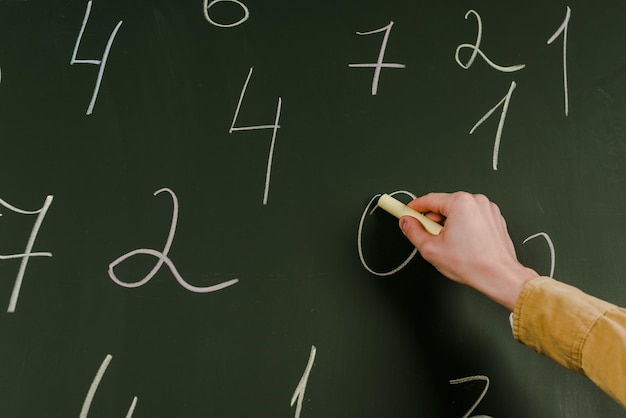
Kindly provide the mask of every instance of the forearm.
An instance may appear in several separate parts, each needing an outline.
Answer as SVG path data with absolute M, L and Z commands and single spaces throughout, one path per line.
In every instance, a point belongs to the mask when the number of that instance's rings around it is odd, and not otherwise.
M 513 327 L 513 333 L 515 338 L 536 351 L 553 359 L 558 363 L 587 377 L 622 405 L 626 405 L 626 310 L 586 294 L 576 288 L 546 277 L 541 277 L 528 282 L 523 288 L 515 305 Z

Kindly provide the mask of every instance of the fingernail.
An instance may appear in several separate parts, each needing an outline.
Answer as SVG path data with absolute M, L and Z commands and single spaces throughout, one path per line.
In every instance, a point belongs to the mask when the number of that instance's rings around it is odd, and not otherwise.
M 400 219 L 399 224 L 401 230 L 406 236 L 406 232 L 405 229 L 407 225 L 408 220 L 404 217 Z

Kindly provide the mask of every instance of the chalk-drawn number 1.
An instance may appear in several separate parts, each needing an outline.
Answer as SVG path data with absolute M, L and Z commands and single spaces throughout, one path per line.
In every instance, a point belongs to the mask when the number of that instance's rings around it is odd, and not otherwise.
M 566 15 L 564 20 L 561 25 L 553 35 L 548 39 L 547 44 L 552 44 L 559 35 L 563 34 L 563 72 L 564 94 L 564 98 L 565 116 L 568 116 L 569 110 L 568 86 L 567 65 L 567 35 L 570 17 L 571 15 L 571 9 L 567 5 L 566 11 Z
M 272 129 L 272 137 L 269 149 L 266 172 L 265 179 L 265 185 L 263 197 L 263 205 L 267 204 L 269 192 L 272 165 L 277 131 L 280 127 L 279 123 L 281 111 L 282 101 L 281 97 L 278 97 L 278 101 L 274 123 L 267 125 L 244 126 L 238 127 L 235 126 L 245 94 L 249 82 L 253 72 L 253 67 L 251 67 L 241 92 L 240 96 L 229 132 L 230 133 L 237 131 L 255 130 Z
M 98 94 L 107 61 L 113 41 L 122 23 L 120 19 L 108 39 L 104 52 L 101 59 L 77 59 L 78 51 L 86 25 L 88 21 L 91 9 L 92 1 L 88 1 L 86 10 L 80 31 L 76 41 L 70 63 L 70 65 L 77 64 L 87 64 L 98 65 L 99 69 L 97 79 L 91 99 L 86 114 L 88 115 L 92 114 Z
M 509 105 L 513 92 L 516 87 L 516 83 L 512 81 L 509 90 L 505 96 L 474 125 L 470 131 L 472 135 L 476 129 L 487 119 L 492 115 L 499 106 L 502 106 L 502 109 L 496 133 L 493 150 L 492 166 L 493 170 L 497 170 L 498 166 L 499 150 L 502 133 Z

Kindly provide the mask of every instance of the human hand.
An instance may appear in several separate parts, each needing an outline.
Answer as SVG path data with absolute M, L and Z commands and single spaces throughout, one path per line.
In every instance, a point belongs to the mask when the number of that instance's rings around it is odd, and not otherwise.
M 462 191 L 453 194 L 433 193 L 414 199 L 408 206 L 419 212 L 427 212 L 429 217 L 438 222 L 444 222 L 444 226 L 439 235 L 430 235 L 415 218 L 408 216 L 402 217 L 399 222 L 401 230 L 416 247 L 422 256 L 447 277 L 459 283 L 467 285 L 479 291 L 512 311 L 523 284 L 539 275 L 535 271 L 522 265 L 518 260 L 504 220 L 497 205 L 490 201 L 484 195 L 473 195 Z

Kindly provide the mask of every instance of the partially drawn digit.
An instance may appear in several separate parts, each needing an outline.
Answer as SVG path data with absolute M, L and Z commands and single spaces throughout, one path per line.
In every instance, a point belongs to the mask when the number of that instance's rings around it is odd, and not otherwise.
M 459 45 L 456 49 L 455 54 L 455 60 L 463 69 L 469 69 L 473 63 L 477 55 L 480 55 L 488 65 L 497 70 L 503 72 L 515 72 L 524 68 L 525 64 L 509 66 L 501 66 L 496 64 L 485 55 L 480 48 L 480 44 L 482 39 L 482 23 L 480 15 L 475 10 L 469 10 L 465 15 L 466 21 L 470 15 L 474 15 L 476 17 L 478 29 L 475 44 L 464 43 Z M 466 64 L 462 63 L 459 57 L 460 51 L 465 48 L 470 48 L 472 52 Z
M 174 192 L 167 188 L 158 189 L 154 194 L 155 196 L 163 192 L 167 193 L 171 196 L 173 203 L 173 210 L 169 233 L 163 251 L 157 251 L 152 249 L 142 248 L 131 251 L 121 256 L 109 264 L 108 274 L 115 283 L 126 288 L 135 288 L 143 285 L 152 279 L 164 263 L 168 266 L 171 272 L 182 287 L 190 291 L 196 293 L 205 293 L 214 292 L 230 286 L 238 282 L 238 279 L 232 279 L 212 286 L 200 287 L 192 285 L 185 281 L 178 271 L 168 255 L 175 234 L 178 217 L 178 200 Z M 157 262 L 150 272 L 136 282 L 124 282 L 117 277 L 114 272 L 114 268 L 125 260 L 139 254 L 151 255 L 156 258 Z
M 498 107 L 502 105 L 502 109 L 494 143 L 493 151 L 492 164 L 493 170 L 498 170 L 498 162 L 501 137 L 510 101 L 512 94 L 516 87 L 516 83 L 513 81 L 506 95 L 473 126 L 469 133 L 473 134 L 476 129 L 487 119 L 493 114 Z
M 550 268 L 550 272 L 549 277 L 554 277 L 555 265 L 555 251 L 553 243 L 550 237 L 546 232 L 540 232 L 530 236 L 523 241 L 523 245 L 524 244 L 533 239 L 538 237 L 542 237 L 546 240 L 550 253 L 550 261 L 551 259 Z
M 226 28 L 234 27 L 239 25 L 243 23 L 248 19 L 250 15 L 249 10 L 245 4 L 240 1 L 236 0 L 213 0 L 209 2 L 208 0 L 203 0 L 203 6 L 204 16 L 207 21 L 216 26 Z M 233 3 L 239 6 L 243 10 L 244 14 L 242 18 L 235 22 L 226 24 L 217 22 L 210 17 L 209 13 L 209 9 L 214 5 L 222 2 L 226 2 Z
M 52 253 L 48 252 L 37 252 L 33 253 L 32 249 L 39 230 L 53 199 L 53 195 L 48 195 L 44 201 L 43 205 L 40 209 L 32 211 L 27 211 L 16 207 L 1 199 L 0 200 L 0 205 L 18 214 L 25 215 L 37 215 L 37 217 L 23 253 L 7 255 L 0 255 L 0 260 L 4 260 L 21 258 L 21 262 L 11 296 L 7 312 L 12 313 L 15 311 L 27 265 L 30 257 L 52 257 Z
M 306 367 L 304 372 L 292 396 L 290 404 L 293 408 L 294 402 L 296 405 L 295 418 L 299 418 L 301 413 L 302 405 L 309 376 L 314 363 L 315 358 L 316 354 L 316 346 L 311 346 L 310 356 Z
M 243 101 L 247 87 L 253 72 L 253 67 L 251 67 L 241 92 L 240 96 L 229 132 L 231 133 L 238 131 L 272 129 L 272 137 L 269 149 L 266 172 L 265 179 L 265 184 L 263 196 L 263 205 L 266 205 L 268 201 L 271 173 L 273 161 L 273 157 L 277 133 L 277 131 L 280 127 L 279 123 L 282 105 L 282 101 L 281 97 L 278 97 L 278 101 L 274 124 L 270 125 L 259 125 L 239 127 L 235 127 L 236 122 L 239 114 L 241 105 Z
M 377 193 L 369 202 L 362 214 L 359 224 L 357 235 L 357 247 L 360 260 L 364 268 L 371 273 L 378 276 L 389 276 L 395 274 L 406 266 L 415 256 L 418 252 L 416 248 L 412 250 L 408 257 L 398 266 L 390 271 L 382 272 L 378 272 L 369 267 L 369 266 L 365 260 L 362 247 L 362 232 L 364 223 L 367 216 L 373 214 L 378 206 L 375 206 L 370 210 L 373 205 L 381 195 Z M 388 194 L 391 196 L 402 194 L 406 195 L 415 200 L 416 196 L 410 192 L 400 190 Z
M 101 59 L 77 59 L 78 50 L 88 21 L 92 6 L 92 2 L 91 0 L 87 3 L 87 7 L 80 31 L 75 44 L 72 56 L 70 61 L 70 65 L 77 64 L 87 64 L 98 65 L 99 69 L 96 83 L 86 114 L 88 115 L 92 114 L 100 87 L 105 68 L 114 39 L 123 21 L 120 20 L 117 24 L 109 37 L 103 54 Z
M 383 40 L 379 52 L 378 58 L 376 63 L 352 64 L 347 65 L 352 68 L 374 68 L 374 73 L 372 83 L 371 92 L 372 96 L 377 94 L 380 74 L 382 68 L 405 68 L 405 64 L 391 63 L 387 63 L 383 62 L 389 36 L 394 23 L 392 20 L 390 23 L 382 28 L 365 32 L 356 32 L 357 35 L 364 36 L 384 32 Z
M 79 416 L 79 418 L 87 418 L 94 397 L 100 383 L 113 357 L 109 354 L 107 354 L 104 359 L 95 376 L 91 384 L 83 403 Z M 135 410 L 138 398 L 135 396 L 132 401 L 128 411 L 125 418 L 131 418 Z
M 567 63 L 567 36 L 570 18 L 571 14 L 571 9 L 567 5 L 565 19 L 555 33 L 548 39 L 547 44 L 552 44 L 559 35 L 563 34 L 563 72 L 564 94 L 564 98 L 565 116 L 568 116 L 569 109 L 568 88 Z
M 464 377 L 466 378 L 453 379 L 448 382 L 452 385 L 465 383 L 473 381 L 485 381 L 485 386 L 482 392 L 477 400 L 463 416 L 462 418 L 492 418 L 491 416 L 483 415 L 476 415 L 472 417 L 469 417 L 471 413 L 475 410 L 486 394 L 488 390 L 490 382 L 489 377 L 482 375 L 475 375 L 477 376 Z

